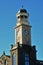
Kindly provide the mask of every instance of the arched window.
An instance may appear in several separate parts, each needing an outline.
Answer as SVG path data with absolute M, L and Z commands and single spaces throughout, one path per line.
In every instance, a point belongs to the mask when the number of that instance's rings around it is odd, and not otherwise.
M 1 61 L 0 64 L 1 65 L 2 65 Z
M 14 53 L 12 56 L 12 65 L 16 65 L 16 55 Z
M 4 65 L 8 65 L 8 61 L 6 60 L 4 60 Z
M 25 55 L 25 65 L 29 65 L 29 56 L 26 52 Z

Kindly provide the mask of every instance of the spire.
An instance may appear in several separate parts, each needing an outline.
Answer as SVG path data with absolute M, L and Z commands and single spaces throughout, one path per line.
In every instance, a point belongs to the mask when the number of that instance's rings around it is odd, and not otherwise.
M 5 51 L 3 51 L 3 55 L 5 55 Z

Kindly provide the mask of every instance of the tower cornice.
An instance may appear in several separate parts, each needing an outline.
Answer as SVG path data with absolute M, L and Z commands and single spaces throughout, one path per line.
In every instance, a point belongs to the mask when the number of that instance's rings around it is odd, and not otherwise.
M 21 24 L 17 26 L 14 27 L 17 28 L 21 26 L 26 26 L 31 28 L 32 26 L 31 25 Z

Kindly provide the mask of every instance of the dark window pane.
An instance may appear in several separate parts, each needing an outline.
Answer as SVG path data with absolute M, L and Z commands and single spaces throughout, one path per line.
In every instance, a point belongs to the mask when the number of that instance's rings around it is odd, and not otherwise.
M 26 52 L 25 57 L 25 65 L 29 65 L 29 56 Z
M 24 17 L 27 18 L 27 16 Z
M 20 18 L 20 16 L 17 17 Z
M 23 18 L 23 15 L 21 15 L 21 18 Z

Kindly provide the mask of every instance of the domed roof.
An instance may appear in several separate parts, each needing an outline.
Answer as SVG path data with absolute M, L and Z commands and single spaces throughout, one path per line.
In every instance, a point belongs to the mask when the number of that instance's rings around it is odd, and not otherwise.
M 23 9 L 23 8 L 19 10 L 18 13 L 27 13 L 26 9 Z

